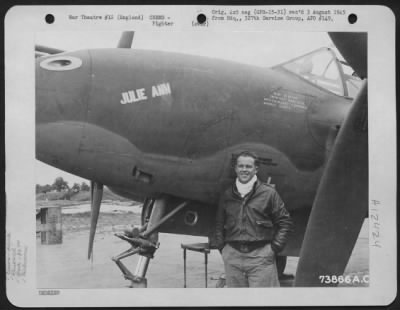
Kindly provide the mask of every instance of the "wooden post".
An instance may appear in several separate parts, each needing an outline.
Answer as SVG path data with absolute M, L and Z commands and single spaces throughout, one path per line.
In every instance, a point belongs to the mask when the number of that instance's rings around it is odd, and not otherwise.
M 41 217 L 41 244 L 62 244 L 62 217 L 61 206 L 56 206 L 52 207 L 48 206 L 48 207 L 41 208 L 40 219 Z

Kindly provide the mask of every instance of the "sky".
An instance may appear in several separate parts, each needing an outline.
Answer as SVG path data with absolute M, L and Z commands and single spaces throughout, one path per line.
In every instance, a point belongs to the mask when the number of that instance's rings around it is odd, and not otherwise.
M 279 31 L 261 32 L 246 32 L 234 31 L 228 32 L 178 31 L 167 32 L 163 31 L 147 32 L 135 32 L 132 48 L 176 52 L 223 59 L 243 63 L 265 67 L 272 66 L 302 55 L 321 47 L 333 47 L 332 42 L 326 32 L 283 32 Z M 121 32 L 112 31 L 108 32 L 100 31 L 83 32 L 41 32 L 36 34 L 36 44 L 43 45 L 69 51 L 96 48 L 112 48 L 117 46 Z M 56 177 L 61 176 L 72 186 L 75 182 L 80 183 L 88 181 L 57 169 L 40 162 L 36 160 L 36 183 L 41 185 L 53 183 Z

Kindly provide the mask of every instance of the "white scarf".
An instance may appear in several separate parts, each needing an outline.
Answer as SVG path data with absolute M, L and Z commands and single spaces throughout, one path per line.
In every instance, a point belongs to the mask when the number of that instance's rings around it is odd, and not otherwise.
M 236 185 L 237 189 L 241 196 L 242 197 L 243 197 L 249 193 L 252 189 L 254 184 L 257 180 L 257 176 L 255 174 L 252 179 L 248 182 L 244 184 L 239 181 L 237 177 L 236 181 Z

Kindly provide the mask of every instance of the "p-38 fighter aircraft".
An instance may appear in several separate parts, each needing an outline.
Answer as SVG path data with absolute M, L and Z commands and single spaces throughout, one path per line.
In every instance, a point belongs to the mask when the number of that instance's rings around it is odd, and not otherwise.
M 294 230 L 279 260 L 284 265 L 286 256 L 300 256 L 294 286 L 318 286 L 335 284 L 321 284 L 319 275 L 342 275 L 349 259 L 368 209 L 368 153 L 366 55 L 366 33 L 330 33 L 331 38 L 345 59 L 340 61 L 332 49 L 323 48 L 268 69 L 223 60 L 183 54 L 131 48 L 134 32 L 123 32 L 117 48 L 80 50 L 68 52 L 36 45 L 36 156 L 39 161 L 92 181 L 92 209 L 88 256 L 92 255 L 94 237 L 101 203 L 103 186 L 124 197 L 143 202 L 141 227 L 117 235 L 131 245 L 130 249 L 112 258 L 134 287 L 146 287 L 146 271 L 158 245 L 158 232 L 212 237 L 218 198 L 222 190 L 231 184 L 235 176 L 232 168 L 237 154 L 244 150 L 254 151 L 260 158 L 259 179 L 276 187 L 293 218 Z M 131 273 L 121 261 L 132 254 L 140 255 L 135 273 Z

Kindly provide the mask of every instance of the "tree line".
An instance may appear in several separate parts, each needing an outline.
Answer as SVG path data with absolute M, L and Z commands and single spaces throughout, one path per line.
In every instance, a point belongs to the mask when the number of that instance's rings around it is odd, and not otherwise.
M 90 186 L 85 182 L 80 183 L 82 184 L 74 183 L 71 188 L 70 186 L 69 186 L 67 181 L 66 181 L 61 177 L 57 177 L 54 182 L 50 185 L 48 184 L 44 185 L 36 184 L 36 194 L 41 193 L 45 193 L 50 192 L 55 190 L 55 191 L 59 192 L 66 191 L 70 192 L 71 191 L 76 193 L 80 191 L 90 191 Z

